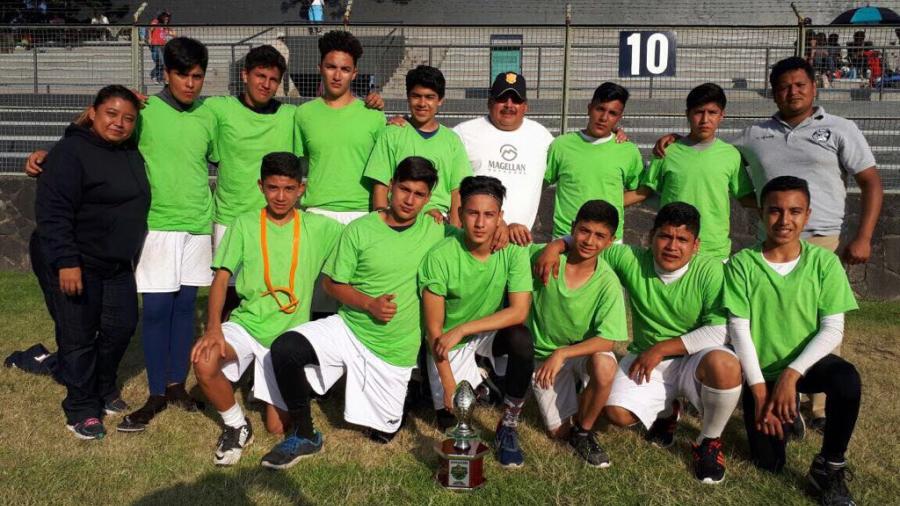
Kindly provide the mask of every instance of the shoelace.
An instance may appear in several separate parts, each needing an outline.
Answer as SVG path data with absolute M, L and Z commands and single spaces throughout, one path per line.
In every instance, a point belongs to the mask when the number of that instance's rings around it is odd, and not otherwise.
M 709 463 L 715 462 L 717 465 L 724 466 L 724 456 L 721 451 L 722 447 L 722 442 L 717 438 L 699 446 L 698 450 L 704 450 L 702 452 L 698 451 L 698 458 Z
M 243 430 L 243 426 L 238 428 L 228 427 L 227 426 L 220 437 L 219 445 L 226 448 L 233 448 L 241 446 L 240 443 L 240 437 Z
M 505 450 L 518 451 L 519 448 L 517 432 L 507 427 L 503 426 L 498 433 L 499 437 L 500 447 Z
M 843 468 L 834 469 L 827 471 L 826 478 L 828 485 L 825 494 L 829 496 L 834 496 L 845 497 L 850 494 L 846 482 L 853 481 L 854 475 L 850 470 L 845 467 Z
M 101 424 L 101 421 L 97 418 L 93 417 L 85 419 L 82 423 L 82 426 L 85 427 Z

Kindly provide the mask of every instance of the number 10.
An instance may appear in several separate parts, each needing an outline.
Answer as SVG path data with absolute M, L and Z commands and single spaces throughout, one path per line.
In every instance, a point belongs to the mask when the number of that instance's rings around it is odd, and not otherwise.
M 662 74 L 666 69 L 668 65 L 668 40 L 664 34 L 658 33 L 653 33 L 647 39 L 646 69 L 652 74 Z M 631 48 L 631 75 L 640 75 L 641 63 L 641 33 L 634 33 L 626 38 L 626 42 Z

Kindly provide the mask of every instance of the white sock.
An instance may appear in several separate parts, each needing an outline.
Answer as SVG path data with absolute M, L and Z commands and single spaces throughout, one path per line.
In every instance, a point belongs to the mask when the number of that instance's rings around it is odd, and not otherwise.
M 741 390 L 740 386 L 729 389 L 717 389 L 701 384 L 701 402 L 703 411 L 702 420 L 702 427 L 697 441 L 698 445 L 706 438 L 719 438 L 739 401 Z
M 242 426 L 246 423 L 244 414 L 239 404 L 235 403 L 232 407 L 225 411 L 220 411 L 219 413 L 225 425 L 234 428 L 238 428 Z

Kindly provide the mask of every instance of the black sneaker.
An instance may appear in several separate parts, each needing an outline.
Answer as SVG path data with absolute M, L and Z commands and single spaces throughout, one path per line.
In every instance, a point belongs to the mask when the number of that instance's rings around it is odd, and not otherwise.
M 724 479 L 725 471 L 725 458 L 722 449 L 723 446 L 720 438 L 705 438 L 699 446 L 691 442 L 694 472 L 696 478 L 704 484 L 715 484 L 719 483 Z
M 785 436 L 793 440 L 800 441 L 805 438 L 807 426 L 804 418 L 799 409 L 799 402 L 798 404 L 797 415 L 791 423 L 783 425 L 783 429 L 785 432 Z
M 826 417 L 815 417 L 810 421 L 809 427 L 820 434 L 824 434 L 826 422 Z
M 119 397 L 111 400 L 105 401 L 104 406 L 104 413 L 107 415 L 114 415 L 123 414 L 128 411 L 130 407 L 124 400 Z
M 252 426 L 249 419 L 245 418 L 245 424 L 240 427 L 236 428 L 225 426 L 218 440 L 217 447 L 215 453 L 214 464 L 221 466 L 230 466 L 236 464 L 240 459 L 243 449 L 249 446 L 253 441 L 253 435 Z
M 672 409 L 673 413 L 669 416 L 664 418 L 657 418 L 645 435 L 645 439 L 655 446 L 662 448 L 669 448 L 673 444 L 678 421 L 681 413 L 681 403 L 676 399 L 672 404 Z
M 826 462 L 821 455 L 817 455 L 813 461 L 807 476 L 810 486 L 811 495 L 818 498 L 821 505 L 826 506 L 855 506 L 855 503 L 846 483 L 852 480 L 852 474 L 846 468 L 846 462 L 838 463 Z
M 122 432 L 140 432 L 144 431 L 149 423 L 157 414 L 166 409 L 167 405 L 167 401 L 165 396 L 157 395 L 151 395 L 143 406 L 130 414 L 125 416 L 123 420 L 117 427 L 117 431 Z
M 67 425 L 66 427 L 73 432 L 78 439 L 87 440 L 96 440 L 103 439 L 106 434 L 106 430 L 101 421 L 98 418 L 92 417 L 84 420 L 73 425 Z
M 307 439 L 300 436 L 294 432 L 287 435 L 282 442 L 277 445 L 268 453 L 262 458 L 261 465 L 266 468 L 273 469 L 286 469 L 294 465 L 302 458 L 312 455 L 321 451 L 324 441 L 322 434 L 316 430 L 313 439 Z
M 175 384 L 167 386 L 165 396 L 168 403 L 183 410 L 190 412 L 198 411 L 203 409 L 204 405 L 190 396 L 187 392 L 183 383 L 181 384 Z
M 592 431 L 582 432 L 573 428 L 570 432 L 568 439 L 568 444 L 573 451 L 580 457 L 585 460 L 588 465 L 599 468 L 608 468 L 610 464 L 609 456 L 597 441 L 596 434 Z
M 367 436 L 370 440 L 379 444 L 387 444 L 391 442 L 395 436 L 396 436 L 397 432 L 391 433 L 383 432 L 369 427 L 366 431 Z

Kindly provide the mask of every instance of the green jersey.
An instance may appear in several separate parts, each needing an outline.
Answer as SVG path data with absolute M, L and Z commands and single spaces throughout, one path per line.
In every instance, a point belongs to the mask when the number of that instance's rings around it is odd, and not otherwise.
M 320 97 L 298 107 L 295 114 L 294 139 L 295 154 L 308 158 L 308 185 L 301 202 L 304 207 L 316 207 L 333 211 L 367 211 L 370 207 L 371 183 L 362 176 L 377 138 L 385 127 L 385 117 L 381 111 L 367 109 L 361 100 L 354 99 L 350 104 L 341 108 L 331 108 Z
M 730 227 L 730 207 L 729 194 L 737 199 L 753 194 L 753 186 L 743 166 L 740 154 L 736 148 L 716 138 L 713 143 L 701 151 L 680 141 L 667 148 L 665 158 L 655 158 L 642 178 L 641 185 L 652 189 L 660 194 L 660 206 L 678 201 L 690 204 L 697 208 L 701 216 L 700 251 L 705 254 L 711 254 L 723 260 L 731 254 Z
M 450 209 L 452 191 L 457 190 L 462 179 L 473 174 L 466 151 L 458 135 L 449 128 L 440 125 L 431 137 L 424 137 L 408 123 L 402 127 L 387 127 L 377 142 L 364 172 L 366 177 L 385 185 L 389 185 L 398 164 L 407 157 L 418 156 L 428 159 L 433 163 L 438 173 L 438 180 L 430 199 L 424 210 L 437 209 L 446 214 Z
M 274 152 L 293 152 L 293 133 L 295 106 L 282 103 L 274 113 L 266 114 L 255 112 L 235 97 L 211 97 L 204 101 L 217 118 L 218 130 L 211 159 L 219 163 L 217 183 L 215 192 L 213 222 L 228 226 L 237 216 L 249 211 L 262 209 L 266 205 L 264 197 L 257 187 L 257 182 L 260 178 L 261 161 L 265 155 Z
M 580 132 L 573 132 L 561 136 L 554 140 L 549 149 L 547 167 L 544 178 L 547 183 L 557 185 L 554 202 L 553 235 L 559 237 L 569 234 L 574 220 L 580 207 L 589 200 L 601 199 L 616 207 L 619 213 L 619 223 L 616 233 L 617 240 L 622 238 L 624 223 L 624 191 L 638 188 L 643 165 L 640 153 L 636 145 L 630 142 L 618 143 L 612 140 L 597 145 L 586 140 Z
M 294 280 L 294 294 L 299 304 L 291 314 L 282 312 L 276 299 L 269 295 L 264 295 L 268 290 L 265 281 L 261 239 L 260 210 L 243 213 L 229 226 L 220 245 L 216 250 L 212 269 L 224 268 L 233 273 L 237 272 L 235 286 L 241 302 L 228 319 L 237 323 L 266 348 L 282 333 L 310 320 L 312 294 L 317 278 L 325 262 L 337 243 L 343 228 L 339 222 L 323 216 L 300 212 L 299 252 Z M 294 234 L 294 220 L 278 226 L 266 219 L 267 251 L 272 288 L 289 288 Z M 288 296 L 279 292 L 278 298 L 284 306 L 288 303 Z
M 427 252 L 445 236 L 452 227 L 438 224 L 429 216 L 421 215 L 411 227 L 401 231 L 395 230 L 385 223 L 379 212 L 373 212 L 355 220 L 346 226 L 336 249 L 328 260 L 323 272 L 336 282 L 349 284 L 371 298 L 394 293 L 393 301 L 397 306 L 397 312 L 388 323 L 381 322 L 365 311 L 342 305 L 339 310 L 339 314 L 358 339 L 377 356 L 391 364 L 403 367 L 415 366 L 422 336 L 419 298 L 416 289 L 416 273 L 420 263 Z
M 724 305 L 736 317 L 749 319 L 752 338 L 764 378 L 768 381 L 775 380 L 800 354 L 818 332 L 821 318 L 850 311 L 858 308 L 846 274 L 837 256 L 829 251 L 802 241 L 801 255 L 797 264 L 789 274 L 782 276 L 772 269 L 763 257 L 761 245 L 738 252 L 729 261 L 725 268 L 726 274 Z
M 209 185 L 209 173 L 207 158 L 211 153 L 213 140 L 216 136 L 216 119 L 203 100 L 195 101 L 190 109 L 183 112 L 176 110 L 158 97 L 154 96 L 148 99 L 145 107 L 140 111 L 138 127 L 139 149 L 144 158 L 152 196 L 148 219 L 148 229 L 158 231 L 180 231 L 195 234 L 212 234 L 212 197 Z
M 531 311 L 527 323 L 534 339 L 535 359 L 546 359 L 557 349 L 579 343 L 587 339 L 599 336 L 612 341 L 625 341 L 628 336 L 622 288 L 615 274 L 603 260 L 598 258 L 595 270 L 592 276 L 580 286 L 574 289 L 568 287 L 565 276 L 566 254 L 560 256 L 558 277 L 551 276 L 546 286 L 539 279 L 535 280 Z M 531 245 L 532 262 L 536 261 L 545 245 Z
M 445 317 L 443 331 L 447 331 L 461 324 L 486 317 L 502 309 L 506 293 L 532 292 L 532 279 L 528 252 L 525 248 L 511 244 L 492 254 L 484 261 L 475 258 L 466 247 L 463 230 L 445 239 L 427 254 L 420 267 L 418 275 L 419 291 L 427 290 L 445 298 Z M 463 346 L 470 336 L 466 337 L 454 349 Z
M 700 327 L 708 325 L 725 325 L 726 319 L 722 299 L 724 277 L 722 260 L 709 256 L 694 256 L 690 261 L 686 272 L 676 281 L 665 284 L 656 272 L 653 254 L 650 249 L 623 245 L 612 245 L 601 253 L 628 292 L 631 307 L 633 340 L 627 350 L 637 355 L 659 342 L 681 336 Z

